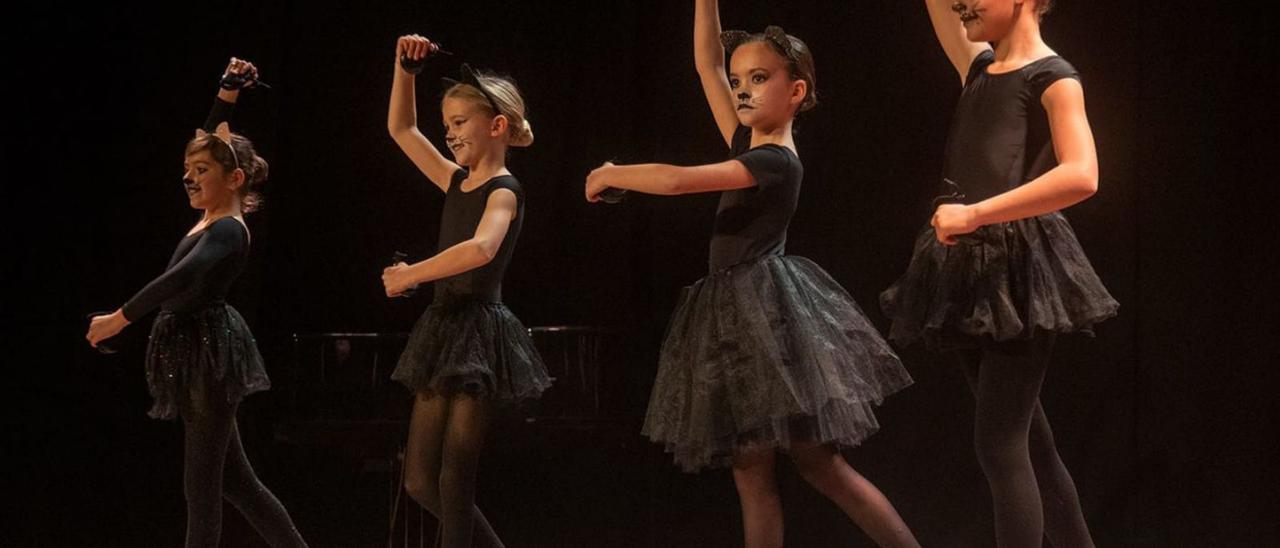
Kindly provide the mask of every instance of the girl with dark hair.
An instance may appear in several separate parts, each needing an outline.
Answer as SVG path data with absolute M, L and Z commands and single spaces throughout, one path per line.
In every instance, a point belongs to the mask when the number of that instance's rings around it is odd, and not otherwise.
M 787 452 L 807 481 L 835 503 L 881 546 L 917 546 L 915 539 L 888 499 L 844 460 L 839 448 L 856 446 L 879 428 L 872 407 L 912 382 L 901 363 L 847 292 L 817 265 L 807 259 L 784 255 L 786 231 L 798 200 L 803 170 L 791 132 L 796 114 L 817 105 L 813 57 L 804 42 L 774 26 L 754 35 L 739 31 L 721 33 L 716 0 L 698 0 L 695 11 L 695 58 L 703 89 L 731 158 L 719 163 L 689 167 L 651 164 L 622 166 L 607 164 L 591 172 L 586 183 L 586 199 L 594 202 L 624 190 L 664 195 L 721 192 L 710 252 L 710 274 L 685 289 L 669 324 L 642 433 L 665 446 L 685 471 L 730 464 L 740 500 L 746 547 L 774 547 L 783 544 L 783 516 L 774 475 L 776 452 Z M 731 56 L 727 76 L 724 64 L 726 46 Z
M 252 188 L 266 181 L 267 165 L 247 138 L 230 132 L 227 122 L 242 87 L 251 87 L 257 80 L 257 69 L 249 62 L 232 58 L 223 75 L 222 86 L 206 124 L 186 146 L 183 182 L 192 208 L 203 210 L 203 216 L 179 243 L 164 273 L 142 289 L 119 310 L 93 318 L 86 339 L 95 347 L 156 308 L 160 309 L 152 327 L 146 362 L 147 381 L 155 402 L 148 415 L 161 420 L 181 417 L 184 425 L 184 481 L 187 510 L 186 547 L 215 547 L 219 544 L 223 498 L 232 503 L 272 546 L 306 546 L 284 507 L 258 479 L 245 455 L 236 422 L 236 411 L 241 398 L 270 387 L 255 341 L 242 316 L 224 300 L 247 260 L 250 236 L 242 216 L 260 204 Z

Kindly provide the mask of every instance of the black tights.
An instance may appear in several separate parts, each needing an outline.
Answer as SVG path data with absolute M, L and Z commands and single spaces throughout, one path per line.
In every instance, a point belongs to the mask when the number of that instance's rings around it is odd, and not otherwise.
M 220 537 L 223 502 L 224 498 L 236 507 L 272 547 L 307 546 L 284 507 L 257 478 L 244 452 L 235 419 L 237 405 L 228 403 L 222 394 L 203 394 L 192 399 L 182 412 L 185 430 L 184 451 L 184 487 L 187 504 L 186 547 L 218 547 Z
M 440 521 L 442 546 L 446 548 L 469 548 L 475 535 L 477 546 L 502 547 L 502 543 L 485 517 L 474 504 L 478 463 L 488 424 L 489 410 L 486 402 L 466 395 L 448 396 L 419 393 L 414 402 L 405 457 L 405 488 L 411 497 L 434 515 Z
M 1093 543 L 1083 517 L 1074 483 L 1058 454 L 1052 433 L 1038 398 L 1054 339 L 1050 334 L 1022 343 L 1007 344 L 988 349 L 960 351 L 967 379 L 976 401 L 974 438 L 978 459 L 988 481 L 993 498 L 997 544 L 1002 548 L 1021 547 L 1040 547 L 1045 536 L 1057 548 L 1091 547 Z

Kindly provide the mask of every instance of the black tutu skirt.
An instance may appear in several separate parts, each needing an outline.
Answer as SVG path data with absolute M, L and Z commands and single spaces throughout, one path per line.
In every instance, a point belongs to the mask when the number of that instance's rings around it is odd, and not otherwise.
M 1093 325 L 1115 315 L 1119 306 L 1099 280 L 1065 217 L 1057 212 L 1043 216 L 985 226 L 952 247 L 939 243 L 932 228 L 925 228 L 918 237 L 907 273 L 881 295 L 882 308 L 892 321 L 889 337 L 896 343 L 908 344 L 921 339 L 938 348 L 979 347 L 994 343 L 1027 340 L 1043 332 L 1062 333 L 1080 332 L 1091 334 Z
M 538 397 L 550 386 L 552 381 L 525 327 L 503 303 L 461 298 L 438 298 L 426 310 L 415 324 L 392 377 L 413 391 L 443 394 L 464 393 L 505 403 L 514 403 Z
M 685 471 L 730 464 L 734 454 L 760 449 L 789 448 L 793 442 L 832 442 L 851 448 L 879 429 L 872 408 L 889 395 L 913 383 L 897 357 L 847 292 L 816 264 L 800 257 L 770 256 L 718 271 L 685 288 L 670 322 L 660 356 L 660 362 L 642 433 L 665 447 Z
M 154 321 L 147 350 L 146 371 L 149 390 L 155 401 L 147 415 L 159 419 L 172 419 L 181 415 L 193 401 L 208 401 L 213 398 L 225 398 L 227 404 L 237 404 L 244 396 L 270 388 L 270 383 L 254 338 L 242 316 L 232 307 L 224 303 L 215 303 L 205 308 L 190 312 L 160 311 Z

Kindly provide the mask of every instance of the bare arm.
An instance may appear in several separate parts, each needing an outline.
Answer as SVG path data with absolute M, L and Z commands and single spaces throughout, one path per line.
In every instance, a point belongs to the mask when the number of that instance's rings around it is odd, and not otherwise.
M 987 43 L 977 43 L 969 41 L 960 18 L 951 8 L 956 0 L 925 0 L 930 18 L 939 43 L 958 74 L 963 86 L 973 60 L 982 52 L 991 48 Z
M 720 39 L 721 30 L 717 0 L 696 0 L 695 13 L 694 44 L 695 63 L 704 92 L 718 128 L 728 146 L 732 148 L 732 138 L 739 124 L 729 83 L 726 74 L 724 63 L 725 51 Z
M 402 36 L 397 42 L 394 74 L 387 121 L 388 132 L 399 147 L 428 179 L 442 190 L 447 191 L 453 173 L 459 169 L 458 165 L 444 157 L 436 147 L 422 134 L 417 125 L 414 76 L 403 70 L 398 62 L 402 54 L 415 60 L 434 52 L 435 45 L 426 39 L 416 35 Z
M 674 195 L 732 190 L 756 186 L 757 182 L 743 163 L 735 159 L 713 164 L 685 167 L 662 164 L 642 164 L 622 166 L 607 164 L 593 171 L 588 177 L 586 192 L 587 201 L 598 201 L 598 194 L 608 188 L 617 188 L 658 195 Z
M 950 235 L 968 233 L 980 226 L 1038 216 L 1060 210 L 1080 202 L 1093 195 L 1098 187 L 1098 168 L 1095 144 L 1087 118 L 1082 87 L 1079 81 L 1071 78 L 1064 78 L 1048 86 L 1041 99 L 1049 119 L 1052 141 L 1059 165 L 1035 179 L 1016 188 L 969 206 L 953 205 L 940 206 L 934 217 L 934 226 L 939 230 L 939 238 L 946 243 Z
M 1065 208 L 1085 200 L 1096 192 L 1098 184 L 1098 170 L 1095 144 L 1086 113 L 1081 82 L 1071 78 L 1064 78 L 1051 85 L 1042 96 L 1042 102 L 1048 115 L 1053 145 L 1059 162 L 1057 166 L 1032 181 L 975 205 L 979 222 L 989 224 L 1042 215 Z
M 504 240 L 511 222 L 516 218 L 518 202 L 515 194 L 510 190 L 504 188 L 492 191 L 486 203 L 486 207 L 472 238 L 454 245 L 423 261 L 411 265 L 397 264 L 384 270 L 383 278 L 388 296 L 395 296 L 412 287 L 472 270 L 490 263 L 497 254 Z

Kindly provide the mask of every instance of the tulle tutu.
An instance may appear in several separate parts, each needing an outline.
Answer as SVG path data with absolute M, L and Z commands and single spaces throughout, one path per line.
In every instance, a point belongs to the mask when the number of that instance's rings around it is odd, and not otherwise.
M 158 419 L 172 419 L 180 415 L 191 401 L 224 396 L 229 404 L 237 404 L 244 396 L 271 388 L 254 338 L 243 318 L 233 307 L 220 302 L 192 312 L 160 311 L 153 324 L 145 362 L 149 390 L 155 401 L 148 415 Z
M 1114 316 L 1119 306 L 1099 280 L 1066 219 L 1058 213 L 981 227 L 966 241 L 950 247 L 937 242 L 933 228 L 925 228 L 917 239 L 907 272 L 881 296 L 881 307 L 893 322 L 888 337 L 896 343 L 908 344 L 920 339 L 941 347 L 980 346 L 987 343 L 1030 339 L 1040 331 L 1059 333 L 1081 332 L 1092 334 L 1092 325 Z
M 685 288 L 668 327 L 642 433 L 665 446 L 677 464 L 690 473 L 704 467 L 729 465 L 735 453 L 760 449 L 788 448 L 794 442 L 834 442 L 843 446 L 856 446 L 879 428 L 871 407 L 913 382 L 900 361 L 847 292 L 816 264 L 800 257 L 769 256 L 718 271 Z
M 537 397 L 551 385 L 551 379 L 525 327 L 502 303 L 471 299 L 440 297 L 429 306 L 416 323 L 392 377 L 414 391 L 448 394 L 462 392 L 503 402 L 513 403 Z

